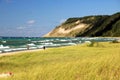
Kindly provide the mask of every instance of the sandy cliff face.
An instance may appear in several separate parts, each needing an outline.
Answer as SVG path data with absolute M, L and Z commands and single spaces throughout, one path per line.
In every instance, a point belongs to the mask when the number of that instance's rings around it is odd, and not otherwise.
M 61 27 L 57 28 L 45 35 L 47 37 L 73 37 L 75 35 L 73 34 L 70 35 L 70 33 L 77 32 L 75 33 L 79 32 L 82 32 L 90 26 L 89 24 L 85 24 L 81 23 L 77 25 L 70 29 L 68 29 L 66 30 L 65 28 Z
M 94 16 L 88 16 L 80 18 L 70 18 L 65 22 L 61 24 L 62 25 L 56 27 L 56 28 L 45 35 L 43 36 L 46 37 L 77 37 L 90 36 L 88 37 L 95 36 L 120 36 L 120 13 L 117 13 L 110 16 L 106 15 L 102 16 L 104 15 Z

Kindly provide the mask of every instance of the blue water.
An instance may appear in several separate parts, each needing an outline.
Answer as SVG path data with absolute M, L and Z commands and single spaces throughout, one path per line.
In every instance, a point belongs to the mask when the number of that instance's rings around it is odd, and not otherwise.
M 72 38 L 64 37 L 60 38 L 59 36 L 59 38 L 55 37 L 56 38 L 51 38 L 35 37 L 0 37 L 0 53 L 7 52 L 19 51 L 23 50 L 27 50 L 29 45 L 29 49 L 39 49 L 43 48 L 44 45 L 46 48 L 51 47 L 55 47 L 66 46 L 80 44 L 84 43 L 86 41 L 97 41 L 101 42 L 106 41 L 112 41 L 116 39 L 114 38 L 102 38 L 94 37 L 96 38 L 92 37 L 84 37 Z

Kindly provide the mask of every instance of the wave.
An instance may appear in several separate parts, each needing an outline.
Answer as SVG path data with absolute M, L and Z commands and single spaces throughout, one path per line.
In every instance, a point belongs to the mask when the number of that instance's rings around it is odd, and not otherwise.
M 112 41 L 116 39 L 117 38 L 107 38 L 91 37 L 79 37 L 75 38 L 5 38 L 0 40 L 0 45 L 1 43 L 0 48 L 0 53 L 4 52 L 8 52 L 17 51 L 26 50 L 28 49 L 27 47 L 29 46 L 29 49 L 37 49 L 42 49 L 44 45 L 46 48 L 49 47 L 47 48 L 51 47 L 55 47 L 66 46 L 80 44 L 84 43 L 86 41 L 97 41 L 101 42 L 106 41 Z
M 7 49 L 11 47 L 7 46 L 0 45 L 0 49 Z

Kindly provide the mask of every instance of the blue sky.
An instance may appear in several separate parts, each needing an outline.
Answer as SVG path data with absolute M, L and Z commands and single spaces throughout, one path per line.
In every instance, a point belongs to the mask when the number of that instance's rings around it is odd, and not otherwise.
M 111 15 L 117 12 L 120 12 L 120 5 L 119 7 L 120 1 L 118 0 L 0 0 L 0 36 L 19 36 L 26 37 L 24 36 L 37 37 L 42 36 L 50 31 L 60 24 L 62 22 L 71 17 L 80 17 L 92 15 Z

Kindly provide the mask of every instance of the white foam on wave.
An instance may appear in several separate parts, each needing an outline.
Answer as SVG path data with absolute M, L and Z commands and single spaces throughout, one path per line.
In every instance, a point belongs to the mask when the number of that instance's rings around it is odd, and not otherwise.
M 48 43 L 42 43 L 45 45 L 52 45 L 54 43 L 50 42 Z
M 4 50 L 2 51 L 4 52 L 12 52 L 12 49 L 6 49 Z
M 31 44 L 27 44 L 27 46 L 37 46 L 33 43 L 29 43 Z
M 74 43 L 68 43 L 68 45 L 77 45 Z
M 6 43 L 6 41 L 1 41 L 2 43 Z
M 10 46 L 6 46 L 0 45 L 0 49 L 8 49 L 9 47 Z
M 62 39 L 64 40 L 59 40 L 63 42 L 68 41 L 69 40 Z
M 16 49 L 12 49 L 12 51 L 16 51 L 27 50 L 26 48 L 14 48 Z
M 37 49 L 37 47 L 31 47 L 28 49 Z
M 39 49 L 43 48 L 44 45 L 38 45 L 37 48 Z

